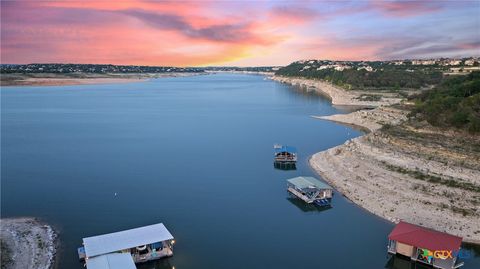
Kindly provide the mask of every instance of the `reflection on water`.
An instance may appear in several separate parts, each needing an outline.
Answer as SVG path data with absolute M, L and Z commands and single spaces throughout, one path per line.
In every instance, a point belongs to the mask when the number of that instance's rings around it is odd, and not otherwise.
M 464 262 L 466 266 L 464 266 L 464 268 L 468 268 L 469 263 L 480 257 L 480 245 L 477 245 L 469 243 L 463 243 L 461 247 L 462 252 L 463 250 L 463 254 L 461 257 L 459 254 L 459 257 L 457 261 L 457 264 Z
M 389 259 L 384 268 L 393 269 L 422 269 L 433 268 L 427 265 L 420 262 L 414 262 L 407 258 L 399 255 L 393 255 L 388 254 Z M 475 263 L 474 259 L 480 257 L 480 246 L 472 244 L 466 243 L 462 243 L 462 250 L 466 251 L 472 255 L 469 257 L 461 258 L 459 257 L 456 263 L 457 265 L 463 262 L 466 264 L 461 268 L 476 268 L 469 265 Z
M 306 86 L 302 85 L 302 86 L 297 85 L 291 88 L 297 93 L 295 94 L 299 94 L 307 98 L 308 99 L 320 99 L 319 94 L 321 94 L 321 92 L 317 91 L 315 87 Z
M 321 91 L 319 91 L 315 88 L 310 86 L 299 85 L 295 85 L 290 88 L 289 92 L 293 98 L 300 98 L 309 102 L 325 103 L 331 105 L 330 103 L 331 97 L 327 94 Z M 360 109 L 373 109 L 372 107 L 356 106 L 348 106 L 337 105 L 333 106 L 337 109 L 337 113 L 350 113 L 356 111 Z
M 294 163 L 277 162 L 274 162 L 274 166 L 276 169 L 283 170 L 296 170 L 296 164 Z
M 331 206 L 321 207 L 317 205 L 313 204 L 308 204 L 301 200 L 297 198 L 292 197 L 288 197 L 287 200 L 298 208 L 304 212 L 320 212 L 325 211 L 332 208 Z
M 473 257 L 470 258 L 476 258 L 480 257 L 480 245 L 477 245 L 469 243 L 463 243 L 462 245 L 462 249 L 468 251 L 470 252 L 468 253 L 472 253 Z
M 388 255 L 391 256 L 387 263 L 386 262 L 385 268 L 392 269 L 427 269 L 432 268 L 427 265 L 420 263 L 413 262 L 409 259 L 405 257 L 394 255 Z
M 139 269 L 174 269 L 175 267 L 171 264 L 170 259 L 166 258 L 158 260 L 157 260 L 145 262 L 146 263 L 137 264 L 136 268 L 137 267 Z

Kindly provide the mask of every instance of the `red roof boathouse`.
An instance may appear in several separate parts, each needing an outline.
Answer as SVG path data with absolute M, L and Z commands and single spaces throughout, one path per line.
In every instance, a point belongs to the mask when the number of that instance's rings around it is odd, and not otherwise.
M 456 265 L 457 255 L 462 242 L 462 238 L 448 234 L 401 221 L 395 227 L 389 235 L 388 253 L 397 254 L 409 257 L 412 261 L 416 261 L 431 265 L 435 268 L 450 269 L 459 267 L 464 264 Z

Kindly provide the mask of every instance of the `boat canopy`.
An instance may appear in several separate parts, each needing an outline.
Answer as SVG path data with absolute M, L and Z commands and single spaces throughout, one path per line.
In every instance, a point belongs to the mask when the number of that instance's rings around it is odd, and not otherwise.
M 276 154 L 285 152 L 295 154 L 297 151 L 295 147 L 287 146 L 280 146 L 282 147 L 278 147 L 274 148 Z
M 136 267 L 131 254 L 127 253 L 111 253 L 91 258 L 86 260 L 86 265 L 87 269 L 136 269 Z
M 332 189 L 332 187 L 327 184 L 320 181 L 315 178 L 311 177 L 306 177 L 300 176 L 302 177 L 297 177 L 286 180 L 291 184 L 295 186 L 295 188 L 300 189 L 314 188 L 321 189 Z
M 119 251 L 145 245 L 174 239 L 171 234 L 161 222 L 157 224 L 151 225 L 133 229 L 107 234 L 84 238 L 83 241 L 85 249 L 85 253 L 88 258 L 100 255 Z

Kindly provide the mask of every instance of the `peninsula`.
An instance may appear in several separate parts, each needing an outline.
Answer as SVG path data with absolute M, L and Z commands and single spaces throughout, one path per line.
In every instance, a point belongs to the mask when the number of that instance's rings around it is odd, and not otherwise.
M 334 105 L 362 107 L 366 108 L 347 114 L 315 117 L 321 119 L 357 126 L 367 131 L 366 135 L 347 141 L 342 145 L 314 154 L 309 161 L 312 168 L 347 198 L 374 214 L 393 222 L 406 221 L 463 237 L 465 242 L 480 243 L 480 155 L 480 119 L 478 115 L 480 99 L 480 72 L 468 72 L 451 76 L 450 66 L 443 66 L 441 62 L 429 61 L 427 66 L 409 62 L 401 70 L 396 62 L 388 63 L 374 69 L 371 63 L 327 63 L 313 60 L 296 62 L 278 71 L 271 79 L 316 91 L 328 96 Z M 466 59 L 467 63 L 478 66 L 478 61 Z M 370 87 L 362 87 L 360 83 L 367 83 L 371 79 Z M 368 78 L 364 80 L 352 80 L 355 76 Z M 383 82 L 377 83 L 372 77 L 382 78 Z M 400 86 L 403 80 L 414 84 Z

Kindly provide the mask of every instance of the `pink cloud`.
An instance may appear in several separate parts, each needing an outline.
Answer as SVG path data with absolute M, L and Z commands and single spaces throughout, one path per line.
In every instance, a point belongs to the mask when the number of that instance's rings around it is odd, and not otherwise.
M 394 1 L 382 2 L 319 2 L 315 1 L 289 2 L 264 2 L 146 1 L 138 0 L 106 1 L 1 1 L 1 55 L 3 63 L 60 62 L 165 65 L 196 65 L 248 63 L 262 65 L 287 63 L 300 58 L 363 59 L 383 59 L 399 55 L 406 56 L 424 51 L 417 45 L 421 44 L 438 52 L 472 51 L 478 48 L 474 34 L 467 34 L 469 30 L 432 35 L 430 28 L 411 36 L 399 35 L 404 29 L 400 18 L 434 12 L 444 15 L 449 11 L 443 2 Z M 460 29 L 478 29 L 478 19 L 465 16 L 457 19 L 469 27 Z M 389 23 L 389 29 L 382 28 L 382 22 Z M 471 6 L 464 8 L 462 12 L 472 10 Z M 380 12 L 386 16 L 375 16 Z M 445 15 L 439 22 L 445 21 Z M 420 16 L 418 23 L 422 23 Z
M 383 14 L 387 16 L 402 17 L 407 17 L 421 15 L 423 14 L 437 12 L 443 8 L 441 1 L 421 1 L 417 0 L 399 1 L 386 1 L 371 1 L 371 6 L 375 9 L 379 11 Z
M 475 49 L 479 51 L 479 55 L 480 53 L 480 39 L 477 39 L 479 40 L 468 42 L 463 42 L 458 44 L 457 47 L 457 48 L 464 49 Z
M 118 2 L 89 2 L 51 2 L 2 4 L 2 61 L 17 63 L 42 62 L 75 62 L 164 65 L 199 65 L 211 63 L 219 63 L 245 57 L 251 49 L 261 46 L 269 46 L 282 40 L 276 35 L 258 31 L 263 25 L 259 22 L 233 17 L 210 17 L 202 10 L 206 6 L 197 7 L 181 4 L 166 5 L 162 2 Z M 147 10 L 139 8 L 152 8 Z

